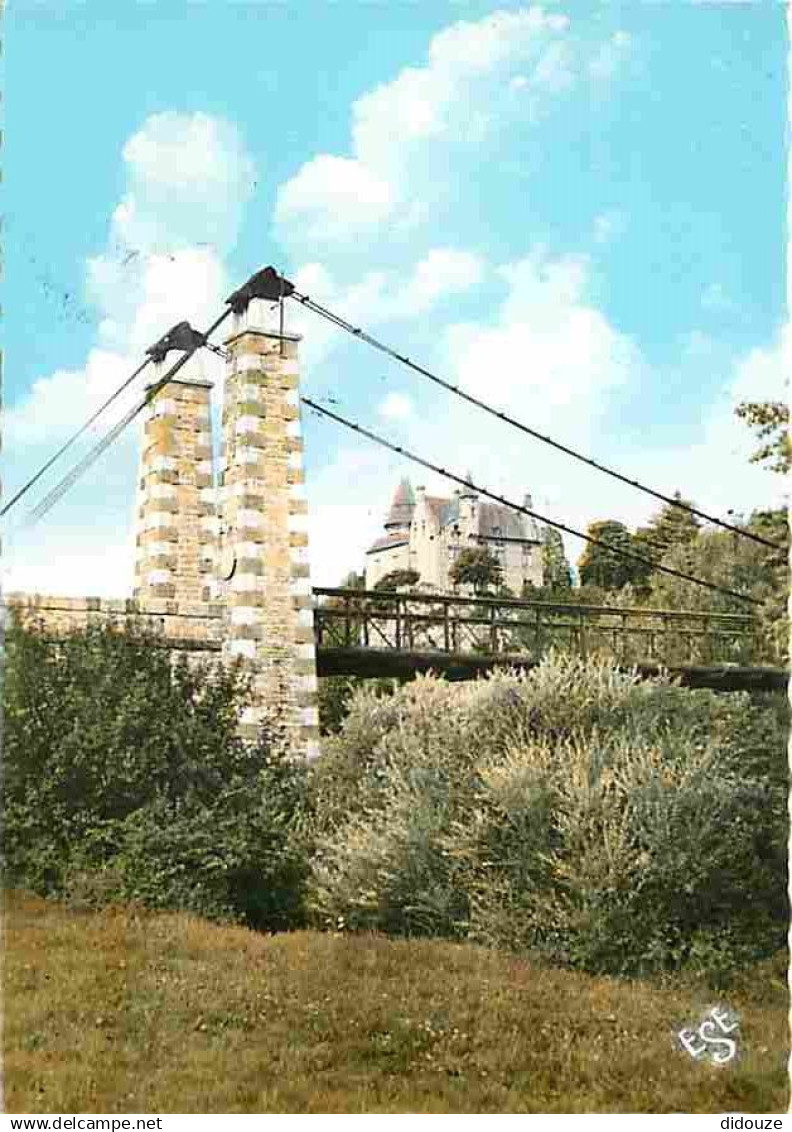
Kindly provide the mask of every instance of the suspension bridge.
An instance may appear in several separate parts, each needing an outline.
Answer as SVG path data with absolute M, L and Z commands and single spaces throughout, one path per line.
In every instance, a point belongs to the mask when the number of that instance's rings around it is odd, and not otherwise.
M 138 416 L 144 420 L 137 513 L 134 597 L 120 602 L 10 594 L 5 601 L 37 616 L 55 635 L 99 619 L 139 619 L 159 630 L 159 643 L 176 651 L 217 652 L 251 668 L 257 700 L 241 726 L 253 735 L 267 710 L 277 705 L 286 715 L 295 743 L 309 758 L 318 753 L 317 675 L 404 676 L 429 669 L 453 678 L 469 678 L 495 666 L 531 667 L 553 648 L 600 655 L 649 675 L 666 669 L 688 686 L 758 689 L 785 688 L 787 672 L 763 663 L 753 596 L 586 533 L 507 498 L 381 436 L 300 393 L 298 337 L 285 331 L 285 303 L 296 303 L 502 423 L 644 493 L 783 556 L 784 548 L 763 535 L 710 515 L 548 437 L 450 383 L 300 293 L 272 267 L 257 272 L 226 300 L 226 308 L 204 333 L 180 322 L 149 349 L 142 364 L 4 505 L 1 516 L 17 504 L 150 366 L 154 376 L 134 404 L 36 504 L 28 519 L 37 523 Z M 311 585 L 302 455 L 301 406 L 488 499 L 644 566 L 730 598 L 744 613 L 701 612 L 513 600 L 489 596 L 316 588 Z M 211 385 L 190 361 L 204 347 L 222 355 L 226 363 L 220 468 L 213 459 Z M 228 320 L 222 347 L 208 340 Z

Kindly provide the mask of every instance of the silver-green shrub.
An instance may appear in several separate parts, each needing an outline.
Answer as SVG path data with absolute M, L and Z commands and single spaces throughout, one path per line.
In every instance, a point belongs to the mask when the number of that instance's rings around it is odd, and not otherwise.
M 740 696 L 682 690 L 663 680 L 642 681 L 601 661 L 554 655 L 529 674 L 500 674 L 462 685 L 423 677 L 385 699 L 359 692 L 339 735 L 326 741 L 324 757 L 312 772 L 316 815 L 312 894 L 313 914 L 326 926 L 462 938 L 521 951 L 539 950 L 557 962 L 613 973 L 637 973 L 689 964 L 720 970 L 782 946 L 786 919 L 785 723 L 783 710 Z

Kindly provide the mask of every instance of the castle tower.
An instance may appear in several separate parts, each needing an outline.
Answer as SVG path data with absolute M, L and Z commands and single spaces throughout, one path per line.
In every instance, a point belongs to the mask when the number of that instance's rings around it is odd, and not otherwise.
M 229 658 L 242 656 L 253 675 L 257 703 L 242 720 L 243 736 L 254 739 L 263 719 L 280 713 L 293 753 L 309 759 L 319 754 L 318 695 L 313 620 L 313 603 L 308 560 L 307 505 L 305 501 L 299 406 L 298 336 L 278 333 L 270 303 L 252 298 L 243 314 L 235 315 L 227 342 L 228 360 L 223 417 L 223 453 L 220 495 L 221 517 L 219 576 L 228 619 L 223 650 Z
M 156 395 L 146 409 L 139 483 L 134 594 L 143 608 L 151 599 L 163 599 L 185 603 L 209 601 L 217 526 L 213 486 L 210 405 L 211 383 L 205 378 L 202 353 L 197 352 Z M 173 349 L 155 364 L 155 384 L 182 355 Z
M 385 531 L 408 531 L 410 526 L 415 507 L 415 497 L 409 480 L 405 477 L 400 482 L 396 490 L 384 527 Z
M 479 496 L 474 488 L 466 486 L 459 493 L 459 514 L 460 524 L 466 537 L 477 530 L 477 512 Z M 470 484 L 472 481 L 472 474 L 468 469 L 464 477 Z

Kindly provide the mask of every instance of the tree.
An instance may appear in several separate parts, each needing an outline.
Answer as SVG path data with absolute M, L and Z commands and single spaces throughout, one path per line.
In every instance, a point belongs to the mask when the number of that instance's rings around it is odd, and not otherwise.
M 665 504 L 647 526 L 636 531 L 636 538 L 645 532 L 647 541 L 662 549 L 663 554 L 673 546 L 692 542 L 697 536 L 701 526 L 700 520 L 688 510 L 672 504 Z M 680 492 L 676 491 L 673 497 L 676 502 L 691 508 L 692 504 L 689 500 L 683 499 Z
M 563 540 L 560 532 L 554 528 L 546 526 L 543 533 L 542 557 L 543 571 L 543 587 L 551 591 L 560 590 L 566 591 L 571 588 L 572 578 L 570 565 L 565 555 Z
M 307 863 L 299 839 L 306 771 L 279 751 L 276 725 L 253 742 L 243 741 L 237 733 L 239 714 L 251 704 L 251 681 L 239 667 L 222 667 L 173 659 L 154 634 L 140 627 L 90 626 L 56 642 L 37 623 L 14 617 L 7 629 L 3 695 L 3 864 L 6 881 L 45 894 L 79 893 L 88 903 L 134 899 L 149 906 L 189 910 L 210 917 L 239 919 L 252 927 L 270 930 L 298 924 Z
M 475 547 L 462 550 L 451 568 L 449 576 L 453 585 L 471 585 L 477 594 L 485 592 L 489 588 L 498 588 L 502 582 L 502 568 L 496 556 L 487 547 Z
M 789 627 L 787 611 L 789 530 L 784 510 L 754 512 L 744 526 L 749 530 L 779 544 L 780 550 L 767 548 L 735 534 L 720 530 L 703 530 L 694 541 L 672 547 L 663 560 L 663 564 L 753 598 L 759 602 L 758 606 L 657 571 L 649 579 L 648 604 L 662 608 L 749 614 L 754 614 L 757 626 L 757 651 L 753 661 L 784 662 L 788 653 Z
M 590 537 L 599 540 L 597 543 L 588 543 L 578 563 L 581 584 L 598 586 L 606 590 L 618 590 L 626 584 L 635 580 L 642 568 L 640 563 L 617 552 L 622 551 L 627 555 L 636 552 L 629 532 L 623 523 L 613 520 L 605 520 L 590 524 L 587 532 Z M 616 553 L 608 548 L 614 546 Z M 607 548 L 598 542 L 607 543 Z
M 701 524 L 695 515 L 681 507 L 666 503 L 646 526 L 638 529 L 633 537 L 633 551 L 654 563 L 660 563 L 672 547 L 689 543 L 697 537 Z M 649 577 L 653 572 L 651 565 L 636 562 L 631 581 L 640 590 L 645 589 Z M 673 497 L 675 501 L 689 507 L 693 505 L 682 497 L 678 490 Z
M 751 458 L 752 463 L 766 464 L 770 471 L 785 474 L 792 468 L 792 444 L 789 433 L 790 412 L 788 405 L 780 402 L 745 402 L 738 405 L 735 411 L 737 416 L 758 432 L 758 439 L 764 442 Z
M 342 580 L 340 588 L 347 589 L 365 590 L 366 586 L 365 578 L 365 574 L 352 571 Z
M 414 570 L 410 569 L 396 569 L 386 574 L 376 582 L 373 588 L 376 591 L 391 591 L 406 587 L 414 586 L 420 579 L 420 574 Z

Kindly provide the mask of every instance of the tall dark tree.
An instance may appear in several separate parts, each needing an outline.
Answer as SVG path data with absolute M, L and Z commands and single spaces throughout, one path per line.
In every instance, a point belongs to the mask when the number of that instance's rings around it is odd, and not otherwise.
M 647 526 L 636 531 L 636 539 L 644 537 L 648 549 L 655 555 L 665 553 L 673 546 L 689 543 L 697 537 L 701 526 L 700 520 L 688 510 L 671 504 L 665 504 Z M 678 490 L 673 497 L 676 502 L 691 508 L 691 501 L 684 499 Z
M 597 543 L 588 543 L 578 562 L 578 567 L 581 584 L 598 586 L 606 590 L 618 590 L 629 582 L 635 581 L 641 565 L 628 556 L 635 552 L 632 539 L 629 532 L 624 524 L 615 520 L 605 520 L 590 524 L 586 533 L 591 537 L 597 539 Z M 620 552 L 625 552 L 624 557 Z
M 697 538 L 701 525 L 697 517 L 689 511 L 672 504 L 665 504 L 646 526 L 638 529 L 633 537 L 633 548 L 636 553 L 653 563 L 660 563 L 672 548 L 689 544 Z M 653 572 L 651 565 L 642 565 L 636 562 L 632 580 L 639 589 L 645 589 L 649 577 Z M 678 503 L 683 503 L 688 507 L 692 506 L 691 502 L 683 498 L 680 492 L 676 491 L 673 497 Z
M 551 590 L 570 590 L 572 583 L 572 576 L 569 562 L 566 557 L 563 539 L 559 531 L 549 526 L 544 528 L 542 551 L 543 577 L 543 588 Z
M 502 568 L 497 557 L 486 546 L 462 550 L 451 568 L 449 575 L 453 585 L 471 585 L 476 593 L 482 593 L 491 588 L 498 588 L 502 582 Z

